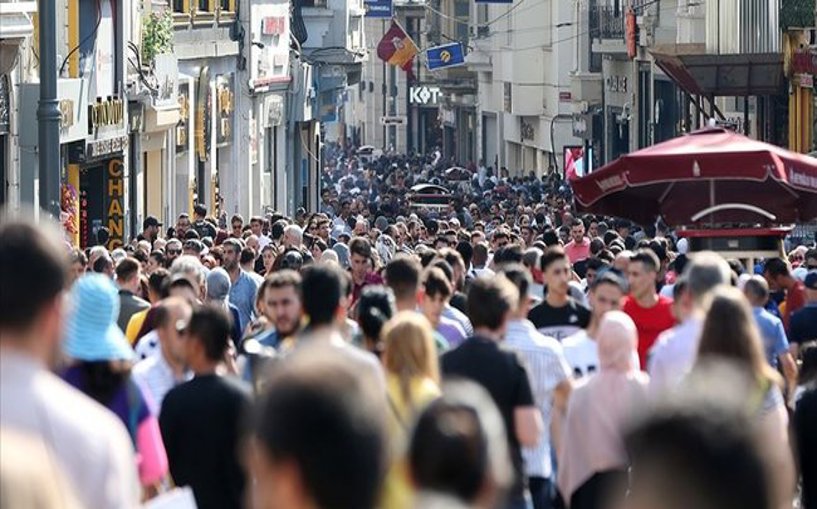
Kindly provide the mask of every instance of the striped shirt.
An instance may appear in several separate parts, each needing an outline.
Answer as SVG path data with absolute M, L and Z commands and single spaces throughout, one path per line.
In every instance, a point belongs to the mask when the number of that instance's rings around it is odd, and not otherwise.
M 147 399 L 151 411 L 154 415 L 159 416 L 164 397 L 172 388 L 179 384 L 192 379 L 193 373 L 187 370 L 181 379 L 176 378 L 171 367 L 167 362 L 161 350 L 157 350 L 148 357 L 136 363 L 132 370 L 132 378 L 141 388 L 150 395 Z
M 552 463 L 550 429 L 554 390 L 561 382 L 570 378 L 571 371 L 559 342 L 538 332 L 529 320 L 512 320 L 508 325 L 504 345 L 519 355 L 527 367 L 534 399 L 541 413 L 544 429 L 537 446 L 523 449 L 523 455 L 525 462 L 525 472 L 528 477 L 550 478 L 552 474 Z

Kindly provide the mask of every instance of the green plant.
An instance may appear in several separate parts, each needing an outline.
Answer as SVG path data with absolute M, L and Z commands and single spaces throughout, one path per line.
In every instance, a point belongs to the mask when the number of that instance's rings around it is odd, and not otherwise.
M 142 46 L 142 61 L 146 66 L 152 63 L 156 55 L 170 52 L 173 48 L 173 20 L 169 11 L 158 13 L 152 13 L 143 19 Z

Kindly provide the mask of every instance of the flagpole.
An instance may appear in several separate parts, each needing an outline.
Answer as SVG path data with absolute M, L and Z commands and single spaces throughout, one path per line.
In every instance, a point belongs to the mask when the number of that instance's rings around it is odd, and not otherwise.
M 387 92 L 386 69 L 386 61 L 382 59 L 382 112 L 383 116 L 387 116 Z M 387 127 L 384 122 L 383 129 L 383 144 L 382 148 L 385 153 L 387 146 Z M 386 32 L 386 21 L 384 18 L 382 21 L 382 26 L 383 36 Z

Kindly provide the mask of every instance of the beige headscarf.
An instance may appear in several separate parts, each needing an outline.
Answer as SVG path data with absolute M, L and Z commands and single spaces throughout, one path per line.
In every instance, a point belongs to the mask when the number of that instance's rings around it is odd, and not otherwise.
M 605 314 L 601 322 L 597 336 L 600 370 L 575 389 L 570 397 L 560 447 L 558 453 L 559 469 L 558 486 L 565 500 L 569 503 L 571 495 L 596 473 L 608 470 L 627 468 L 627 458 L 623 444 L 623 430 L 633 413 L 647 406 L 647 386 L 650 378 L 635 367 L 634 358 L 637 342 L 637 329 L 629 316 L 619 311 L 612 311 Z

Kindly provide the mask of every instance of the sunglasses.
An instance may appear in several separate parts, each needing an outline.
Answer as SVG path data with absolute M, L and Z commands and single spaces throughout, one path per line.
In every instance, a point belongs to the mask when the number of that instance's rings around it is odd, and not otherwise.
M 170 255 L 177 255 L 182 253 L 182 250 L 180 249 L 168 249 L 167 253 Z

